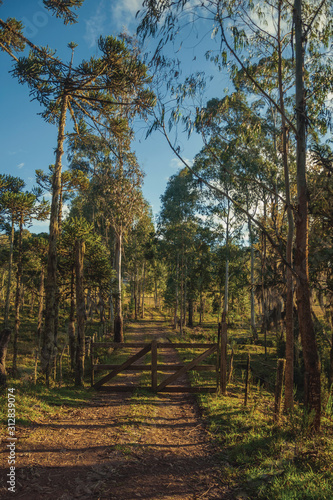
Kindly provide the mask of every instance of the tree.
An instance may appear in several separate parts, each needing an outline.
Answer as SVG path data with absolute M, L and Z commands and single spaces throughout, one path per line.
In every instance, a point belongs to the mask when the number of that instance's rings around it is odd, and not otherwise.
M 17 270 L 16 283 L 15 306 L 15 323 L 13 345 L 13 370 L 14 376 L 17 372 L 17 355 L 18 353 L 17 344 L 19 332 L 20 320 L 21 286 L 22 274 L 23 270 L 22 265 L 22 240 L 23 226 L 29 224 L 33 219 L 40 220 L 45 220 L 49 214 L 49 203 L 44 200 L 38 204 L 36 195 L 26 192 L 28 193 L 18 193 L 15 202 L 15 219 L 19 226 L 17 257 Z
M 12 273 L 13 255 L 14 236 L 16 219 L 15 215 L 17 196 L 16 196 L 23 188 L 25 184 L 22 179 L 1 174 L 0 177 L 0 208 L 1 226 L 10 226 L 10 242 L 9 261 L 8 272 L 7 287 L 5 308 L 4 317 L 4 327 L 8 329 L 10 299 L 11 277 Z
M 185 313 L 187 305 L 186 294 L 187 259 L 190 246 L 197 226 L 195 214 L 195 208 L 198 195 L 196 191 L 191 184 L 192 177 L 186 169 L 182 169 L 179 174 L 171 177 L 168 182 L 165 192 L 161 197 L 162 205 L 159 220 L 159 231 L 164 240 L 164 249 L 169 267 L 169 290 L 166 291 L 173 303 L 173 316 L 174 328 L 177 328 L 179 323 L 181 335 L 186 321 L 186 317 Z M 201 293 L 202 300 L 204 290 L 202 286 Z M 201 299 L 201 310 L 203 307 L 203 303 Z
M 61 234 L 63 203 L 71 199 L 71 198 L 77 190 L 84 190 L 88 188 L 89 182 L 85 173 L 79 170 L 66 170 L 61 173 L 61 182 L 59 198 L 58 222 L 59 234 Z M 41 169 L 36 170 L 36 181 L 39 187 L 44 191 L 52 192 L 53 179 L 54 173 L 54 165 L 50 165 L 48 174 L 44 173 Z
M 109 283 L 111 271 L 106 254 L 106 248 L 101 242 L 101 238 L 95 234 L 94 229 L 92 224 L 82 217 L 70 217 L 63 223 L 63 232 L 61 241 L 60 258 L 60 264 L 62 272 L 66 274 L 66 279 L 70 274 L 70 307 L 69 326 L 68 330 L 71 364 L 75 372 L 75 383 L 78 387 L 83 385 L 83 380 L 85 356 L 85 338 L 86 304 L 85 291 L 86 287 L 102 286 L 103 281 Z M 75 332 L 75 317 L 77 327 Z

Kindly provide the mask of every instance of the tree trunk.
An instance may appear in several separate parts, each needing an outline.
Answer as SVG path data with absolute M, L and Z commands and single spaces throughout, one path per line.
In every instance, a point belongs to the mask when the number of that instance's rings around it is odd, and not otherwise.
M 183 257 L 183 253 L 182 251 L 181 264 L 181 273 L 180 292 L 180 312 L 179 316 L 180 326 L 180 335 L 182 335 L 183 331 L 183 316 L 184 296 L 184 279 L 183 270 L 184 264 Z
M 226 321 L 227 321 L 228 310 L 229 298 L 229 227 L 230 207 L 230 203 L 228 199 L 227 204 L 228 208 L 227 212 L 226 229 L 226 251 L 225 270 L 225 274 L 224 295 L 224 309 L 223 311 L 225 315 Z
M 178 309 L 179 299 L 178 294 L 179 294 L 178 290 L 179 272 L 179 256 L 177 252 L 177 256 L 176 275 L 176 288 L 175 293 L 176 295 L 174 315 L 174 328 L 177 329 L 178 325 Z
M 189 298 L 188 303 L 188 326 L 191 328 L 193 328 L 193 299 L 191 298 Z
M 251 303 L 251 324 L 252 336 L 255 341 L 258 337 L 256 328 L 255 313 L 255 306 L 254 285 L 255 287 L 254 278 L 254 241 L 251 221 L 252 220 L 248 219 L 248 227 L 250 239 L 251 264 L 251 295 L 250 299 Z
M 76 356 L 75 351 L 76 347 L 75 334 L 75 265 L 73 264 L 71 272 L 71 276 L 70 299 L 70 311 L 68 329 L 69 348 L 71 365 L 71 369 L 74 370 L 75 366 L 75 362 Z
M 4 316 L 4 327 L 5 329 L 9 327 L 9 319 L 10 297 L 11 281 L 13 262 L 13 255 L 14 235 L 15 231 L 14 226 L 14 217 L 12 217 L 11 225 L 10 246 L 9 260 L 7 288 L 6 293 L 5 311 Z
M 199 319 L 199 323 L 200 327 L 202 325 L 203 317 L 203 298 L 202 289 L 200 289 L 200 304 Z
M 294 231 L 294 223 L 291 202 L 289 173 L 288 156 L 288 144 L 287 129 L 285 117 L 284 96 L 282 68 L 282 53 L 281 30 L 281 20 L 282 0 L 279 0 L 278 13 L 278 74 L 279 96 L 281 115 L 282 137 L 282 157 L 284 173 L 286 203 L 287 207 L 288 227 L 286 250 L 286 259 L 287 263 L 286 270 L 286 284 L 287 288 L 286 299 L 286 355 L 285 378 L 285 391 L 284 410 L 291 410 L 293 407 L 293 393 L 294 371 L 294 345 L 293 310 L 293 283 L 292 266 L 293 262 L 292 255 Z
M 304 47 L 305 41 L 303 36 L 302 13 L 302 0 L 295 0 L 294 7 L 295 40 L 296 76 L 296 107 L 297 129 L 297 152 L 296 156 L 297 170 L 297 202 L 295 254 L 294 261 L 297 275 L 296 284 L 296 290 L 299 324 L 305 369 L 305 404 L 309 411 L 314 411 L 313 429 L 319 431 L 321 415 L 321 389 L 319 360 L 315 335 L 311 314 L 309 280 L 308 275 L 308 197 L 306 175 L 306 111 L 304 89 Z
M 187 259 L 185 259 L 185 269 L 184 288 L 184 305 L 183 322 L 183 326 L 186 327 L 186 313 L 187 295 Z
M 20 307 L 21 303 L 22 271 L 22 243 L 23 221 L 23 216 L 21 216 L 19 226 L 18 252 L 17 273 L 16 287 L 15 304 L 15 325 L 14 329 L 13 350 L 13 375 L 16 376 L 17 374 L 17 363 L 18 345 L 17 347 L 19 331 L 20 323 Z
M 0 336 L 0 387 L 5 387 L 6 385 L 6 378 L 7 380 L 6 371 L 6 357 L 9 340 L 10 340 L 11 330 L 10 328 L 5 328 L 1 331 Z
M 266 262 L 267 246 L 266 239 L 266 235 L 263 231 L 262 236 L 262 244 L 261 267 L 261 280 L 262 280 L 261 284 L 262 304 L 262 329 L 261 333 L 264 335 L 265 353 L 265 357 L 267 357 L 267 326 L 268 328 L 267 314 L 268 310 L 267 305 L 267 293 L 265 284 Z M 266 221 L 266 199 L 264 194 L 264 218 Z
M 142 318 L 146 317 L 145 316 L 145 277 L 146 271 L 145 260 L 143 263 L 143 273 L 142 290 Z
M 117 289 L 116 300 L 115 314 L 114 329 L 114 342 L 124 342 L 123 329 L 122 303 L 122 288 L 121 269 L 122 247 L 122 235 L 121 233 L 117 235 L 116 244 L 115 254 L 116 274 Z
M 134 318 L 136 322 L 138 319 L 138 285 L 137 272 L 137 268 L 135 265 L 134 278 Z
M 85 306 L 84 283 L 84 274 L 83 269 L 85 249 L 85 243 L 81 240 L 77 240 L 75 243 L 75 260 L 76 288 L 76 305 L 77 327 L 76 359 L 75 376 L 75 386 L 83 386 L 85 353 Z
M 40 278 L 39 292 L 38 303 L 38 309 L 37 330 L 37 346 L 39 352 L 41 340 L 42 326 L 43 318 L 44 296 L 44 283 L 45 273 L 44 264 L 42 264 Z
M 155 307 L 157 310 L 158 306 L 158 289 L 157 278 L 158 277 L 154 276 L 154 295 Z
M 49 385 L 49 381 L 51 370 L 53 366 L 56 353 L 56 341 L 55 337 L 57 320 L 56 317 L 57 309 L 56 305 L 57 295 L 57 245 L 59 233 L 59 200 L 61 185 L 62 158 L 64 151 L 65 129 L 67 108 L 68 106 L 68 95 L 64 93 L 62 99 L 62 103 L 58 130 L 58 134 L 55 166 L 52 185 L 52 197 L 50 217 L 49 244 L 48 253 L 47 274 L 45 286 L 45 322 L 43 336 L 43 344 L 41 356 L 41 364 L 42 370 L 45 374 L 47 387 Z

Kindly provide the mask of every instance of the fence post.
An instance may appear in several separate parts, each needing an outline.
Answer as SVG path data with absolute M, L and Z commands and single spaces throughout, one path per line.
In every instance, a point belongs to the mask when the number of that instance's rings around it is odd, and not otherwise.
M 158 340 L 154 339 L 151 344 L 151 379 L 153 393 L 157 391 L 157 341 Z
M 216 378 L 217 392 L 219 393 L 221 389 L 221 379 L 220 375 L 221 371 L 221 361 L 220 354 L 221 334 L 221 323 L 218 323 L 218 331 L 217 344 L 216 363 L 216 374 L 217 380 Z
M 233 372 L 233 366 L 234 354 L 234 350 L 232 347 L 232 350 L 230 358 L 229 369 L 228 378 L 228 382 L 229 384 L 232 378 Z
M 223 320 L 221 327 L 221 382 L 221 391 L 223 395 L 226 395 L 227 377 L 227 324 L 225 320 L 225 314 L 222 318 Z
M 67 344 L 65 344 L 59 356 L 59 387 L 61 387 L 62 386 L 63 378 L 62 366 L 63 356 L 65 352 L 65 350 L 67 346 Z
M 274 418 L 274 422 L 278 422 L 280 414 L 283 386 L 283 381 L 284 377 L 286 360 L 284 359 L 278 359 L 277 372 L 275 391 L 275 397 Z
M 37 383 L 38 364 L 38 349 L 37 347 L 34 351 L 35 358 L 34 369 L 34 385 L 38 384 Z
M 94 347 L 93 345 L 95 341 L 95 333 L 94 333 L 91 339 L 90 351 L 91 369 L 91 387 L 93 387 L 94 383 Z
M 245 389 L 244 402 L 244 406 L 247 406 L 248 393 L 249 383 L 250 362 L 250 356 L 248 353 L 247 360 L 247 365 L 245 377 Z

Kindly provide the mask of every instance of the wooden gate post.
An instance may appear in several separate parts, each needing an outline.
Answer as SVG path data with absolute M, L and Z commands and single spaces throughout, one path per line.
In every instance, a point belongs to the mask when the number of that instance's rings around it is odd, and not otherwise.
M 275 391 L 275 397 L 274 418 L 274 422 L 278 422 L 280 414 L 283 386 L 283 381 L 284 377 L 286 360 L 284 359 L 278 359 L 277 372 Z
M 154 339 L 151 344 L 151 376 L 152 388 L 153 392 L 157 392 L 157 341 L 158 340 Z

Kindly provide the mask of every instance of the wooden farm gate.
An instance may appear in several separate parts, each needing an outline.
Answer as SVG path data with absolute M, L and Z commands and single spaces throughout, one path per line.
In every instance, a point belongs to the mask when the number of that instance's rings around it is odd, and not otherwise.
M 223 348 L 221 350 L 221 343 L 180 343 L 158 342 L 155 340 L 149 343 L 134 342 L 126 343 L 102 342 L 91 342 L 91 386 L 96 389 L 111 392 L 126 392 L 138 388 L 138 386 L 118 385 L 108 386 L 104 385 L 119 374 L 127 371 L 136 372 L 151 371 L 151 385 L 144 387 L 140 386 L 140 388 L 152 390 L 154 392 L 215 392 L 223 387 L 224 377 L 223 375 L 226 361 Z M 191 361 L 185 364 L 166 364 L 158 363 L 158 351 L 177 348 L 206 349 L 203 353 L 197 356 Z M 216 385 L 213 387 L 191 387 L 171 385 L 190 370 L 216 372 Z M 95 358 L 98 349 L 104 347 L 120 349 L 120 348 L 141 349 L 119 365 L 107 364 L 95 364 Z M 211 365 L 199 364 L 213 353 L 216 353 L 216 363 Z M 139 364 L 136 362 L 151 351 L 151 364 Z M 95 372 L 111 370 L 109 373 L 95 383 Z M 157 378 L 157 372 L 170 372 L 174 373 L 166 375 L 162 382 L 158 383 Z

